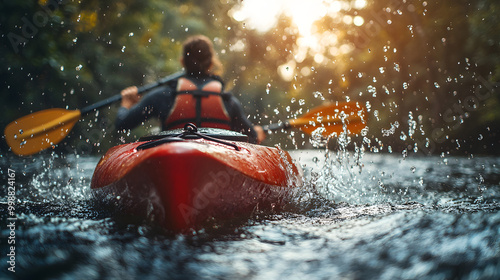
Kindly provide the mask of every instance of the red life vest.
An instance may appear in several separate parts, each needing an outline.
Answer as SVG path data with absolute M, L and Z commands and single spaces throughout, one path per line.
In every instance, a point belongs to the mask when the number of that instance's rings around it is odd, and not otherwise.
M 164 127 L 168 129 L 182 128 L 187 123 L 193 123 L 199 127 L 203 127 L 218 128 L 230 130 L 231 126 L 230 118 L 223 103 L 222 94 L 223 84 L 217 80 L 212 80 L 203 85 L 201 89 L 196 86 L 190 79 L 182 77 L 178 79 L 177 91 L 175 100 L 169 115 L 165 120 Z

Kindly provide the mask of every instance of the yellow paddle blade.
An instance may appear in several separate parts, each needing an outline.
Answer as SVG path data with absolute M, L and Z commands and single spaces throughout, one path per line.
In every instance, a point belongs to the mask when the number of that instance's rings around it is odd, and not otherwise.
M 329 104 L 317 107 L 313 109 L 298 119 L 288 120 L 291 127 L 299 128 L 306 133 L 311 134 L 318 128 L 324 128 L 318 131 L 325 137 L 332 136 L 336 134 L 337 136 L 344 131 L 351 134 L 359 134 L 363 128 L 365 128 L 367 124 L 366 108 L 357 102 L 346 102 L 342 103 Z
M 79 110 L 51 109 L 36 112 L 16 120 L 7 125 L 4 131 L 5 137 L 7 143 L 15 154 L 24 156 L 34 154 L 55 145 L 65 138 L 74 125 L 80 118 L 81 114 Z

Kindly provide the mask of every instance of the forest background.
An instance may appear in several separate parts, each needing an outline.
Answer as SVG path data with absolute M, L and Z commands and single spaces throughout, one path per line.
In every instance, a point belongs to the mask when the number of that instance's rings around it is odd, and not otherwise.
M 500 120 L 498 85 L 500 78 L 500 2 L 493 0 L 467 1 L 463 0 L 333 1 L 283 1 L 289 7 L 277 6 L 278 1 L 238 1 L 234 0 L 206 1 L 125 0 L 112 2 L 95 0 L 81 1 L 31 0 L 31 1 L 0 1 L 0 93 L 2 97 L 0 127 L 4 128 L 9 122 L 30 113 L 49 108 L 77 109 L 114 95 L 128 85 L 144 85 L 181 70 L 179 59 L 182 41 L 193 34 L 205 34 L 212 39 L 223 65 L 227 89 L 239 98 L 252 122 L 263 125 L 299 116 L 315 106 L 329 102 L 356 101 L 366 106 L 369 112 L 369 130 L 349 140 L 351 147 L 377 152 L 427 154 L 449 153 L 462 155 L 499 154 Z M 117 132 L 113 126 L 117 104 L 85 116 L 56 150 L 65 153 L 102 154 L 110 147 L 154 131 L 158 124 L 153 121 L 130 132 Z M 309 137 L 295 130 L 270 136 L 265 145 L 279 144 L 287 149 L 312 147 Z M 1 154 L 9 153 L 7 145 L 1 141 Z M 330 139 L 331 147 L 339 146 L 335 139 Z

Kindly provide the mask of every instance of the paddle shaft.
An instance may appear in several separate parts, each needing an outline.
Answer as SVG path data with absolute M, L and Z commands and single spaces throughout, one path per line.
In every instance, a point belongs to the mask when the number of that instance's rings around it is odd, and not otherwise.
M 341 119 L 335 120 L 329 120 L 313 121 L 313 123 L 308 119 L 299 118 L 295 119 L 287 120 L 283 122 L 266 125 L 262 127 L 265 132 L 274 131 L 282 129 L 289 129 L 293 127 L 300 127 L 306 125 L 312 125 L 310 126 L 319 125 L 342 125 L 345 123 Z M 354 117 L 350 117 L 350 121 L 346 123 L 353 122 L 361 122 L 364 120 L 360 117 L 356 116 Z
M 289 122 L 287 121 L 283 121 L 285 122 L 271 124 L 267 125 L 265 125 L 262 127 L 264 131 L 265 132 L 274 131 L 282 129 L 287 129 L 291 127 Z
M 179 78 L 183 76 L 185 72 L 178 72 L 173 74 L 172 74 L 161 79 L 153 83 L 142 86 L 138 88 L 138 93 L 141 94 L 146 92 L 157 87 Z M 121 94 L 117 94 L 106 99 L 93 104 L 83 108 L 80 111 L 82 115 L 103 107 L 105 107 L 110 105 L 121 100 L 122 98 Z
M 283 129 L 289 129 L 293 127 L 299 127 L 307 125 L 316 126 L 323 124 L 326 125 L 342 125 L 344 124 L 340 121 L 334 121 L 328 122 L 324 121 L 320 122 L 316 122 L 313 124 L 309 124 L 300 119 L 294 123 L 290 123 L 292 122 L 288 120 L 280 123 L 276 123 L 262 126 L 264 132 L 275 131 Z M 358 118 L 353 121 L 361 122 L 363 120 L 360 118 Z

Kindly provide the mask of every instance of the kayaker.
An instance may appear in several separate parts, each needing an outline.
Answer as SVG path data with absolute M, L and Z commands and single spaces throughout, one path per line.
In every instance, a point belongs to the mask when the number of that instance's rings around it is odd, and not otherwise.
M 243 133 L 249 136 L 249 142 L 260 143 L 265 139 L 265 134 L 261 126 L 253 125 L 248 119 L 239 101 L 234 96 L 223 92 L 224 85 L 220 77 L 222 66 L 214 50 L 212 42 L 206 36 L 199 35 L 188 38 L 183 45 L 183 55 L 180 61 L 185 69 L 186 75 L 166 85 L 156 88 L 142 97 L 138 93 L 138 88 L 134 85 L 121 91 L 122 99 L 115 125 L 118 130 L 132 129 L 151 117 L 156 117 L 160 119 L 163 130 L 181 127 L 186 123 L 191 122 L 203 127 L 223 128 Z

